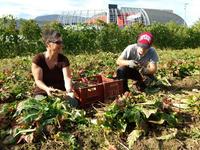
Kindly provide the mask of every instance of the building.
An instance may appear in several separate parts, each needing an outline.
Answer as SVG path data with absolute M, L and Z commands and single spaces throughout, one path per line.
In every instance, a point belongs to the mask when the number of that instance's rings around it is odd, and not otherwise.
M 81 23 L 94 24 L 99 20 L 101 20 L 107 23 L 114 23 L 118 24 L 119 27 L 123 27 L 134 23 L 137 22 L 143 23 L 145 25 L 149 25 L 153 23 L 161 23 L 174 22 L 178 24 L 186 25 L 186 23 L 183 18 L 182 18 L 176 14 L 171 10 L 152 9 L 142 8 L 123 7 L 120 9 L 118 9 L 117 5 L 109 4 L 107 10 L 98 11 L 92 10 L 94 11 L 86 11 L 86 13 L 83 12 L 85 11 L 80 11 L 80 13 L 77 12 L 71 13 L 68 12 L 68 14 L 76 14 L 76 19 L 72 19 L 72 15 L 69 15 L 71 19 L 69 19 L 68 15 L 62 15 L 62 19 L 61 21 L 61 16 L 59 21 L 63 23 L 64 24 L 74 24 Z M 77 15 L 78 16 L 83 19 L 79 20 L 77 19 Z M 69 20 L 73 20 L 73 22 L 69 22 Z

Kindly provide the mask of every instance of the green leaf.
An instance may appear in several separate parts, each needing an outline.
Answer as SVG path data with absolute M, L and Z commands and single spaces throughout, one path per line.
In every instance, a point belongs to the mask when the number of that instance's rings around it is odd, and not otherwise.
M 136 105 L 135 105 L 133 106 L 132 106 L 126 109 L 123 115 L 123 118 L 130 123 L 133 122 L 135 122 L 137 127 L 139 127 L 144 120 L 146 119 L 144 115 L 140 109 L 141 108 L 136 107 Z
M 171 126 L 175 126 L 177 122 L 177 120 L 174 114 L 171 113 L 171 114 L 162 113 L 161 116 L 161 118 L 165 120 L 166 122 L 167 120 L 167 123 Z
M 23 101 L 18 104 L 16 113 L 15 113 L 13 117 L 17 116 L 17 115 L 21 114 L 22 110 L 31 110 L 35 109 L 39 111 L 40 110 L 44 110 L 45 106 L 45 104 L 42 104 L 41 101 L 38 101 L 34 99 L 29 99 L 24 101 Z
M 41 122 L 42 126 L 43 127 L 49 124 L 55 124 L 56 120 L 56 118 L 52 118 L 48 119 L 43 120 L 42 124 Z
M 24 117 L 22 117 L 16 121 L 20 121 L 18 123 L 20 124 L 24 122 L 25 123 L 30 123 L 30 122 L 39 120 L 42 116 L 41 114 L 38 113 L 40 112 L 36 113 L 30 114 Z

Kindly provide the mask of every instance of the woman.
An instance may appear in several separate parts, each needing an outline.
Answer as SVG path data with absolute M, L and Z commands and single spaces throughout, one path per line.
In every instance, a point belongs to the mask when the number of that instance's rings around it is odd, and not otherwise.
M 68 58 L 61 54 L 62 46 L 63 48 L 63 43 L 62 38 L 60 33 L 54 30 L 49 30 L 44 32 L 43 36 L 43 40 L 46 47 L 46 51 L 42 53 L 37 54 L 33 59 L 32 62 L 32 72 L 36 85 L 36 87 L 34 93 L 35 96 L 42 95 L 47 95 L 51 96 L 53 91 L 54 92 L 58 89 L 64 91 L 66 91 L 66 95 L 72 92 L 71 73 L 70 68 L 70 64 Z

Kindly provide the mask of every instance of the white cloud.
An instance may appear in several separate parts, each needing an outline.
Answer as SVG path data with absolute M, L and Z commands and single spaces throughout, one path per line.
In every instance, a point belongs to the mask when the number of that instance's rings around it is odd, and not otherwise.
M 106 1 L 100 0 L 87 0 L 83 3 L 83 7 L 86 9 L 94 10 L 97 9 L 97 10 L 106 9 L 107 8 L 107 4 Z

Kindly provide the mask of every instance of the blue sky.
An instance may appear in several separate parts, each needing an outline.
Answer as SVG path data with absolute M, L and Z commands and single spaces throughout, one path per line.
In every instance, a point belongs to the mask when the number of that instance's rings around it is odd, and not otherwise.
M 66 11 L 81 10 L 101 10 L 106 9 L 108 8 L 108 4 L 117 4 L 118 8 L 125 7 L 145 8 L 158 9 L 168 9 L 173 10 L 174 13 L 180 15 L 184 20 L 185 18 L 188 25 L 192 25 L 194 23 L 199 20 L 200 16 L 200 1 L 198 0 L 0 0 L 0 16 L 5 15 L 11 14 L 17 18 L 21 18 L 32 19 L 36 17 L 37 16 L 51 14 L 61 14 Z

